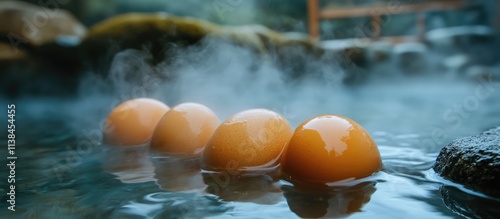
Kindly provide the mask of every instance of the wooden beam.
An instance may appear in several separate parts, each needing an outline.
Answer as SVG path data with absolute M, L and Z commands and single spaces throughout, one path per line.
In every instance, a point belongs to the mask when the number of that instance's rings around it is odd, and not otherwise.
M 319 4 L 318 0 L 308 0 L 308 25 L 310 37 L 314 39 L 319 39 L 319 23 L 320 19 L 319 14 Z
M 398 6 L 383 5 L 379 5 L 358 7 L 328 8 L 324 9 L 319 12 L 319 19 L 338 19 L 343 18 L 362 17 L 366 17 L 376 15 L 393 14 L 416 13 L 435 10 L 450 10 L 462 8 L 464 4 L 462 0 L 448 0 L 446 1 L 437 1 L 421 3 L 411 4 L 402 4 Z
M 372 34 L 371 38 L 378 38 L 380 35 L 382 30 L 381 29 L 381 19 L 380 15 L 373 15 L 372 18 L 371 22 Z

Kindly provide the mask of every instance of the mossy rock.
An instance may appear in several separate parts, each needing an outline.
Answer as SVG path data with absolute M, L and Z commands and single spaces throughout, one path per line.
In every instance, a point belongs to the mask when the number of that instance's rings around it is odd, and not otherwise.
M 68 36 L 83 37 L 86 32 L 86 27 L 82 24 L 68 11 L 61 9 L 51 9 L 20 1 L 0 1 L 0 33 L 4 39 L 20 44 L 29 44 L 34 46 L 38 46 L 47 43 L 54 42 L 57 37 L 62 36 Z
M 218 26 L 208 22 L 192 18 L 185 18 L 173 16 L 163 13 L 150 14 L 130 13 L 112 17 L 95 25 L 90 28 L 81 45 L 82 54 L 82 58 L 100 62 L 102 62 L 97 64 L 109 63 L 114 54 L 125 49 L 132 49 L 147 50 L 153 55 L 154 59 L 151 63 L 157 63 L 169 57 L 166 54 L 177 48 L 196 44 L 202 40 L 205 36 L 218 30 Z
M 77 74 L 81 66 L 76 47 L 81 37 L 86 34 L 87 29 L 69 12 L 59 8 L 51 9 L 20 1 L 0 1 L 0 8 L 0 96 L 15 97 L 23 94 L 36 95 L 68 94 L 68 87 L 74 88 L 78 78 Z M 70 38 L 74 45 L 63 45 L 66 40 Z

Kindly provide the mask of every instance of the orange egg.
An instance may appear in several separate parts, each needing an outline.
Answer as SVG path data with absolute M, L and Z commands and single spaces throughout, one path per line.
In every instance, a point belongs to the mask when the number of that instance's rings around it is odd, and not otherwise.
M 215 113 L 207 107 L 203 105 L 195 103 L 182 103 L 174 107 L 167 112 L 159 122 L 152 137 L 151 146 L 152 150 L 165 154 L 172 155 L 184 155 L 197 154 L 201 152 L 219 124 L 219 120 Z
M 226 120 L 219 126 L 205 148 L 202 158 L 202 168 L 209 170 L 243 170 L 254 170 L 279 166 L 281 156 L 292 134 L 291 128 L 288 122 L 279 114 L 269 110 L 263 109 L 252 109 L 237 113 Z
M 368 176 L 381 169 L 381 157 L 375 142 L 364 128 L 355 122 L 347 118 L 334 115 L 322 115 L 310 119 L 304 122 L 297 127 L 289 143 L 284 160 L 283 171 L 293 179 L 303 182 L 320 183 L 327 183 L 352 178 L 360 178 Z
M 117 146 L 127 146 L 140 145 L 148 143 L 158 122 L 169 109 L 169 107 L 163 103 L 153 99 L 145 98 L 138 98 L 123 102 L 114 109 L 108 116 L 103 129 L 103 140 L 105 144 Z

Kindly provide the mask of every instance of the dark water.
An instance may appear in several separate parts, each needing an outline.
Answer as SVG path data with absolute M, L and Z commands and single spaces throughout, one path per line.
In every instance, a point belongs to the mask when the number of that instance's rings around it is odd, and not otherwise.
M 16 148 L 16 213 L 7 210 L 6 195 L 2 196 L 0 218 L 236 218 L 295 218 L 299 217 L 404 218 L 456 218 L 467 217 L 498 218 L 500 202 L 440 178 L 430 169 L 440 148 L 456 138 L 476 134 L 500 124 L 500 97 L 498 84 L 463 81 L 444 81 L 428 78 L 414 79 L 404 81 L 373 82 L 360 87 L 312 88 L 305 86 L 295 89 L 277 102 L 251 101 L 244 104 L 228 104 L 223 107 L 210 100 L 197 99 L 189 95 L 168 98 L 166 94 L 155 93 L 151 95 L 172 105 L 184 101 L 199 101 L 209 106 L 223 119 L 231 114 L 249 107 L 266 107 L 277 111 L 285 116 L 294 127 L 307 118 L 324 113 L 340 114 L 354 119 L 368 130 L 378 145 L 383 159 L 384 169 L 371 177 L 357 181 L 339 183 L 327 189 L 307 190 L 297 188 L 283 180 L 275 180 L 272 175 L 242 177 L 232 174 L 213 175 L 199 172 L 196 161 L 174 161 L 169 158 L 151 158 L 143 146 L 132 149 L 111 148 L 100 145 L 99 124 L 112 107 L 116 98 L 99 95 L 89 95 L 73 100 L 47 99 L 25 99 L 7 102 L 3 99 L 0 106 L 6 108 L 6 103 L 16 103 Z M 6 150 L 2 148 L 0 194 L 7 194 Z M 6 136 L 2 135 L 1 146 L 6 149 Z M 218 95 L 222 100 L 231 96 Z M 216 93 L 208 90 L 206 96 Z

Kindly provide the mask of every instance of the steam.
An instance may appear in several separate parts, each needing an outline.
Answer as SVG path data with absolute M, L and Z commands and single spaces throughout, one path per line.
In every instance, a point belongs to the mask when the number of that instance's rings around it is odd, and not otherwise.
M 478 99 L 477 106 L 471 106 L 476 90 L 483 84 L 462 80 L 448 80 L 437 72 L 418 77 L 406 76 L 392 64 L 384 67 L 383 71 L 390 72 L 389 76 L 375 75 L 363 85 L 343 85 L 342 79 L 346 73 L 340 69 L 338 61 L 327 57 L 317 59 L 303 54 L 299 56 L 306 64 L 304 72 L 299 72 L 301 77 L 291 76 L 289 71 L 283 71 L 288 66 L 278 66 L 273 56 L 258 54 L 247 49 L 216 41 L 208 40 L 201 45 L 175 51 L 170 54 L 173 59 L 154 66 L 150 64 L 151 55 L 146 51 L 126 49 L 114 56 L 110 71 L 106 74 L 89 73 L 81 82 L 77 99 L 23 99 L 16 102 L 23 121 L 49 121 L 54 124 L 62 124 L 61 130 L 79 133 L 83 130 L 99 130 L 108 113 L 121 102 L 134 98 L 143 97 L 155 98 L 171 106 L 184 102 L 197 102 L 210 107 L 222 121 L 238 111 L 254 108 L 266 108 L 281 113 L 294 128 L 303 121 L 314 116 L 322 114 L 336 114 L 348 117 L 358 122 L 377 137 L 416 134 L 416 142 L 429 137 L 437 128 L 445 133 L 443 139 L 433 143 L 433 148 L 437 148 L 458 137 L 474 134 L 499 124 L 500 121 L 491 118 L 500 118 L 496 109 L 500 108 L 500 96 L 495 94 L 500 87 L 495 84 L 487 98 Z M 461 121 L 459 126 L 445 119 L 444 115 L 448 110 Z M 455 109 L 457 105 L 469 104 L 467 115 L 463 116 Z M 382 69 L 376 69 L 366 73 L 373 74 Z M 43 132 L 50 130 L 31 128 Z M 420 144 L 411 141 L 410 145 Z

